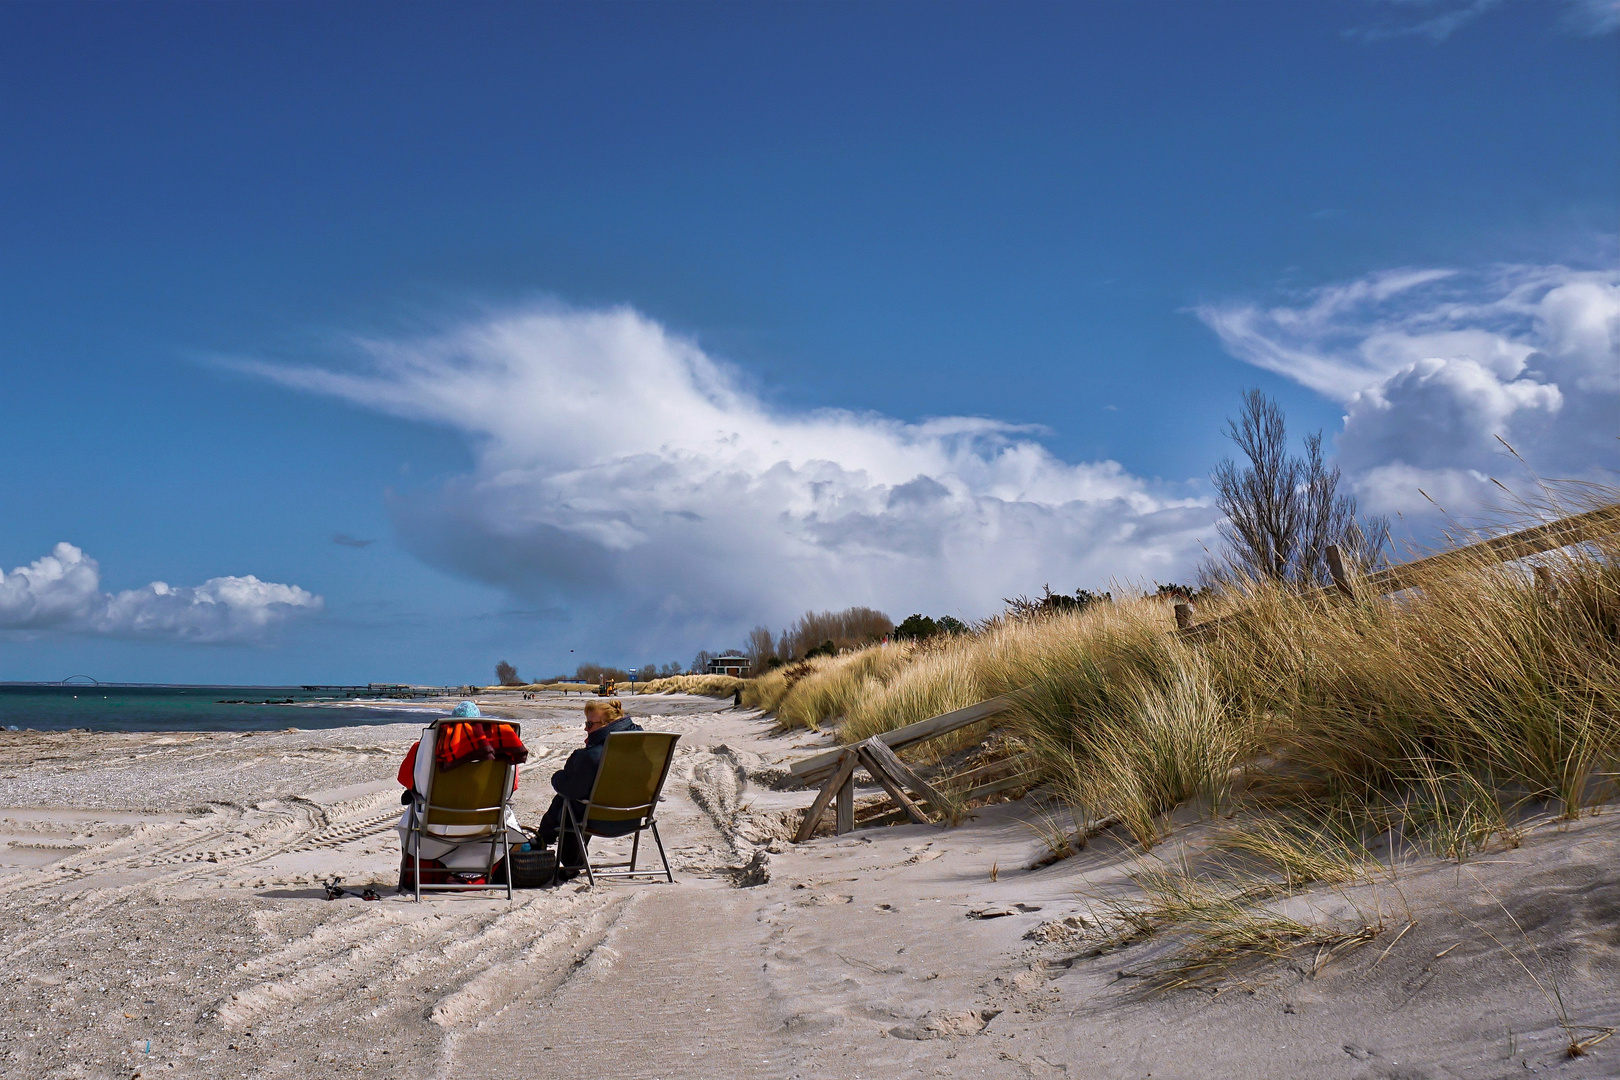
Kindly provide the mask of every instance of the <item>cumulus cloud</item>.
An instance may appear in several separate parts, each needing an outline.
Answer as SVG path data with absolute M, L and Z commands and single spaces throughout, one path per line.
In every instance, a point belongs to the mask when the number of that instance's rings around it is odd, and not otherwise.
M 157 581 L 140 588 L 113 593 L 102 592 L 99 564 L 80 549 L 66 542 L 57 544 L 51 553 L 6 574 L 0 571 L 0 631 L 19 633 L 62 631 L 112 636 L 207 642 L 252 642 L 262 640 L 273 627 L 296 615 L 320 610 L 323 600 L 298 586 L 264 582 L 251 575 L 213 578 L 196 587 L 176 587 Z
M 1292 306 L 1210 305 L 1196 310 L 1234 356 L 1288 377 L 1346 406 L 1343 430 L 1337 440 L 1341 461 L 1377 509 L 1406 511 L 1423 505 L 1418 489 L 1447 491 L 1457 506 L 1481 501 L 1491 476 L 1504 473 L 1505 439 L 1545 476 L 1595 478 L 1620 463 L 1620 272 L 1580 271 L 1560 266 L 1513 266 L 1472 273 L 1441 269 L 1388 271 L 1317 290 Z
M 476 455 L 475 471 L 431 492 L 393 498 L 393 516 L 402 539 L 429 562 L 544 603 L 568 599 L 602 641 L 627 647 L 666 646 L 674 637 L 737 636 L 755 620 L 781 621 L 807 608 L 870 603 L 902 616 L 914 610 L 981 614 L 999 609 L 1001 598 L 1049 582 L 1064 588 L 1104 584 L 1111 576 L 1166 579 L 1189 571 L 1214 514 L 1193 489 L 1145 481 L 1111 461 L 1072 464 L 1055 458 L 1029 431 L 979 417 L 948 417 L 910 423 L 875 414 L 833 410 L 791 414 L 769 408 L 730 369 L 687 340 L 628 308 L 588 311 L 539 306 L 500 314 L 421 340 L 363 343 L 357 362 L 343 366 L 239 365 L 266 378 L 391 414 L 448 426 L 466 436 Z

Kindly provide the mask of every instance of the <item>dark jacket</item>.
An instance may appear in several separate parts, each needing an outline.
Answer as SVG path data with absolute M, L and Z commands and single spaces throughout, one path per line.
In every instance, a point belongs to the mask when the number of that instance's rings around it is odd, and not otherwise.
M 588 735 L 585 746 L 571 753 L 562 769 L 552 775 L 551 784 L 558 793 L 581 803 L 589 797 L 602 761 L 606 740 L 609 734 L 644 730 L 626 716 Z

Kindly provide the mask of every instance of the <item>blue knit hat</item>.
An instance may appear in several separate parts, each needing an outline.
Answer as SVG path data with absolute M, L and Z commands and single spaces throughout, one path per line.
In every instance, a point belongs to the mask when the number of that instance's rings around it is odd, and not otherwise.
M 454 718 L 476 718 L 481 717 L 481 713 L 475 703 L 470 701 L 463 701 L 457 705 L 449 715 Z

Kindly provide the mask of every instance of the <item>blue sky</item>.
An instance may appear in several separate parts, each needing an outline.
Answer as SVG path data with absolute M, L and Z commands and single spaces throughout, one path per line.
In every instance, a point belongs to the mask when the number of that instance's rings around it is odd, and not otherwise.
M 624 664 L 685 659 L 814 605 L 984 616 L 1008 592 L 1187 578 L 1215 534 L 1206 478 L 1241 390 L 1257 385 L 1283 401 L 1296 431 L 1325 429 L 1365 506 L 1423 519 L 1417 487 L 1466 513 L 1508 469 L 1491 436 L 1507 436 L 1548 476 L 1602 476 L 1619 465 L 1617 193 L 1620 189 L 1620 12 L 1613 3 L 1436 3 L 849 5 L 12 5 L 0 9 L 0 384 L 0 677 L 294 682 L 482 680 L 497 658 L 548 675 L 588 658 Z

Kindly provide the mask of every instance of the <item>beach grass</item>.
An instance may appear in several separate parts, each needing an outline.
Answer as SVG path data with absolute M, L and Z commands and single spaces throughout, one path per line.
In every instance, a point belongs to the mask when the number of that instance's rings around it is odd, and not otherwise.
M 1351 850 L 1381 832 L 1410 847 L 1461 860 L 1491 844 L 1514 846 L 1518 821 L 1532 812 L 1567 817 L 1615 797 L 1620 754 L 1620 541 L 1610 538 L 1534 558 L 1543 570 L 1479 560 L 1391 597 L 1308 593 L 1266 582 L 1233 582 L 1200 613 L 1216 627 L 1192 640 L 1176 631 L 1170 603 L 1148 596 L 1022 619 L 999 618 L 971 633 L 914 647 L 883 646 L 783 668 L 752 684 L 745 696 L 787 727 L 839 724 L 839 741 L 851 742 L 1005 693 L 1016 703 L 1004 726 L 1033 756 L 1043 777 L 1084 822 L 1118 818 L 1141 848 L 1150 848 L 1167 834 L 1173 809 L 1192 807 L 1207 815 L 1242 808 L 1276 819 L 1239 844 L 1307 847 L 1332 831 Z M 1332 880 L 1332 871 L 1295 864 L 1284 867 L 1294 877 Z
M 680 675 L 656 679 L 640 684 L 640 693 L 659 694 L 684 693 L 715 697 L 729 697 L 745 685 L 745 680 L 732 676 L 716 674 Z

